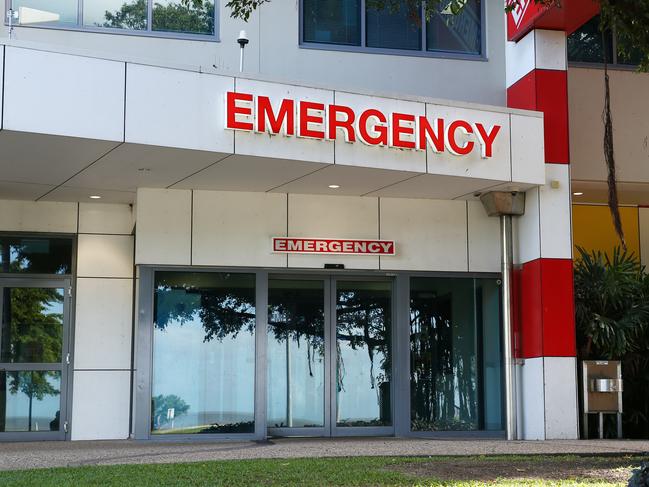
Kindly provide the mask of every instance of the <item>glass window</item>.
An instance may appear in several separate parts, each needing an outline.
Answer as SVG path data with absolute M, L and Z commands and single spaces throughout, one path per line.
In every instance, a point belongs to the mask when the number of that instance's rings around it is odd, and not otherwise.
M 361 0 L 303 0 L 303 25 L 304 41 L 309 42 L 348 45 L 361 45 L 361 25 L 360 18 Z
M 161 0 L 159 1 L 154 1 L 153 12 L 153 31 L 175 32 L 193 34 L 204 34 L 213 35 L 215 32 L 214 22 L 215 7 L 214 2 L 205 0 L 200 2 L 190 0 L 188 4 L 181 1 Z
M 44 23 L 72 27 L 106 28 L 139 31 L 215 36 L 215 0 L 153 0 L 150 13 L 148 0 L 62 0 L 55 2 L 48 0 L 12 0 L 12 8 L 17 9 L 20 5 L 56 13 L 60 15 L 60 21 Z M 78 19 L 78 10 L 83 11 L 83 19 Z M 152 17 L 152 26 L 148 23 L 149 13 Z
M 600 17 L 596 16 L 577 30 L 568 36 L 567 40 L 568 60 L 577 62 L 600 63 L 604 62 L 603 51 L 604 53 L 602 33 L 599 28 Z M 613 61 L 613 39 L 611 33 L 607 32 L 605 35 L 607 60 L 609 63 Z
M 268 427 L 323 427 L 325 410 L 324 387 L 325 368 L 324 321 L 324 280 L 301 280 L 269 279 L 268 344 L 267 356 L 268 376 Z
M 49 22 L 45 24 L 66 24 L 73 25 L 77 24 L 78 8 L 78 0 L 58 0 L 54 2 L 51 0 L 13 0 L 12 5 L 13 10 L 17 10 L 21 7 L 25 7 L 59 15 L 59 20 L 55 22 Z
M 0 273 L 52 274 L 70 274 L 72 265 L 72 239 L 64 238 L 20 237 L 6 237 L 0 236 Z
M 411 13 L 406 7 L 404 3 L 398 10 L 394 11 L 388 8 L 378 10 L 368 7 L 366 13 L 366 41 L 368 47 L 386 48 L 407 49 L 421 50 L 421 8 Z
M 442 0 L 439 5 L 437 13 L 433 14 L 427 24 L 426 37 L 428 51 L 448 51 L 475 54 L 481 54 L 482 29 L 481 24 L 481 0 L 468 0 L 460 13 L 455 16 L 450 10 L 451 0 Z
M 337 410 L 336 425 L 340 427 L 359 426 L 388 426 L 392 424 L 391 413 L 391 332 L 392 326 L 391 283 L 378 281 L 356 282 L 337 280 L 336 305 L 337 320 L 336 325 L 337 374 L 336 378 Z
M 500 301 L 497 282 L 462 278 L 418 278 L 411 278 L 410 307 L 410 345 L 411 431 L 476 430 L 487 428 L 499 430 L 502 425 L 500 353 Z
M 302 0 L 303 14 L 303 43 L 313 43 L 332 44 L 410 51 L 438 51 L 468 54 L 480 54 L 482 50 L 482 0 L 468 0 L 459 14 L 453 15 L 450 9 L 451 0 L 441 0 L 436 12 L 426 24 L 426 45 L 422 46 L 423 5 L 418 6 L 411 12 L 406 1 L 394 2 L 384 2 L 380 7 L 367 1 L 357 0 Z M 365 15 L 365 23 L 361 22 L 361 15 Z
M 84 6 L 83 15 L 84 19 L 83 23 L 87 26 L 137 30 L 145 30 L 147 27 L 147 0 L 126 1 L 122 0 L 95 0 L 90 2 L 84 2 Z
M 254 433 L 255 342 L 255 274 L 192 272 L 158 272 L 155 276 L 153 358 L 152 432 L 156 434 L 237 433 Z
M 60 431 L 60 407 L 61 371 L 0 371 L 0 432 L 19 432 Z
M 0 362 L 11 363 L 56 363 L 62 360 L 64 290 L 53 288 L 4 287 L 2 291 L 2 316 L 0 330 Z

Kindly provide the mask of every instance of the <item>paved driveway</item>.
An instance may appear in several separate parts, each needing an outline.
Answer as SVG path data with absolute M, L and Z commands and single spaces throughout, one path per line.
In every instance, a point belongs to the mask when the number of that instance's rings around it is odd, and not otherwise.
M 70 466 L 122 464 L 191 462 L 214 460 L 268 458 L 366 456 L 422 456 L 447 455 L 539 454 L 649 454 L 649 441 L 605 440 L 507 442 L 503 440 L 485 440 L 479 439 L 465 440 L 447 439 L 441 440 L 390 438 L 346 438 L 342 439 L 282 439 L 265 442 L 214 442 L 188 443 L 140 441 L 99 441 L 0 443 L 0 470 Z

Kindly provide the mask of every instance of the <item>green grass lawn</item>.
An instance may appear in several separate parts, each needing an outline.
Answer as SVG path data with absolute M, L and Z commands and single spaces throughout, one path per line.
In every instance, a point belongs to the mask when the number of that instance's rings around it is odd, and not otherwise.
M 491 457 L 373 458 L 369 457 L 349 458 L 246 460 L 174 464 L 98 466 L 0 472 L 0 487 L 35 486 L 41 487 L 86 486 L 229 486 L 438 486 L 447 485 L 470 486 L 484 485 L 513 486 L 525 485 L 544 486 L 623 486 L 641 459 L 630 457 L 591 457 L 495 456 Z

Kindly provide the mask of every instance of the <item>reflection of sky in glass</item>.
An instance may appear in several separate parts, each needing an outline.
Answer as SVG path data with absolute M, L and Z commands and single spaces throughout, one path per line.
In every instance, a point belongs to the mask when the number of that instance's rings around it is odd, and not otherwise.
M 21 6 L 60 14 L 60 21 L 57 23 L 77 23 L 77 14 L 78 4 L 77 0 L 58 0 L 54 2 L 51 0 L 13 0 L 13 8 L 16 9 Z
M 19 391 L 14 394 L 11 393 L 7 394 L 6 410 L 6 427 L 5 431 L 28 431 L 29 396 Z M 32 404 L 32 431 L 50 431 L 50 422 L 55 419 L 56 414 L 60 407 L 60 395 L 44 395 L 42 400 L 33 399 Z M 48 383 L 56 390 L 60 392 L 60 373 L 58 372 L 53 376 L 50 374 L 46 375 Z
M 372 388 L 371 379 L 372 374 L 369 357 L 366 346 L 358 347 L 354 351 L 348 343 L 339 342 L 339 351 L 344 368 L 343 391 L 338 391 L 338 422 L 353 421 L 367 421 L 378 420 L 380 416 L 379 391 L 380 381 L 375 380 L 375 388 Z M 373 374 L 375 379 L 380 374 L 384 373 L 380 366 L 385 358 L 384 354 L 375 349 Z
M 289 349 L 291 367 L 290 369 L 291 383 L 290 392 L 291 408 L 293 413 L 291 422 L 293 427 L 314 426 L 323 426 L 324 416 L 324 358 L 316 351 L 311 348 L 311 366 L 309 366 L 309 354 L 307 348 L 307 337 L 302 337 L 299 343 L 291 338 Z M 286 340 L 276 341 L 269 330 L 269 338 L 267 354 L 268 358 L 268 427 L 289 426 L 289 421 L 287 417 L 287 372 L 286 368 L 287 360 Z
M 246 421 L 252 421 L 254 417 L 254 368 L 255 340 L 254 335 L 242 329 L 235 338 L 226 338 L 221 342 L 216 339 L 204 343 L 205 331 L 196 312 L 191 321 L 182 325 L 177 321 L 171 321 L 164 330 L 155 329 L 154 346 L 153 396 L 175 394 L 191 406 L 185 415 L 175 419 L 175 428 L 209 424 L 215 422 L 224 423 Z

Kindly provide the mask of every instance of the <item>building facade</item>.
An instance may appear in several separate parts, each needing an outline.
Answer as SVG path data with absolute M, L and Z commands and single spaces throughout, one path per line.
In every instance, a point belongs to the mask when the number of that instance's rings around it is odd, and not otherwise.
M 508 418 L 515 418 L 515 437 L 523 439 L 578 438 L 575 334 L 572 298 L 572 243 L 567 37 L 596 14 L 569 1 L 560 15 L 525 2 L 507 18 L 501 4 L 472 1 L 457 18 L 443 9 L 428 21 L 402 12 L 374 12 L 362 0 L 274 2 L 255 11 L 247 24 L 231 18 L 223 2 L 194 5 L 149 2 L 53 5 L 45 0 L 14 0 L 6 9 L 18 12 L 17 25 L 5 26 L 2 48 L 2 129 L 0 133 L 0 225 L 2 316 L 0 343 L 0 439 L 263 438 L 270 436 L 503 436 Z M 514 289 L 503 299 L 501 220 L 487 215 L 480 198 L 491 192 L 526 194 L 525 215 L 513 218 Z M 513 315 L 513 358 L 504 357 L 502 335 Z M 513 408 L 507 413 L 504 370 L 513 367 Z M 241 73 L 237 71 L 242 53 L 236 40 L 242 28 L 249 34 Z

